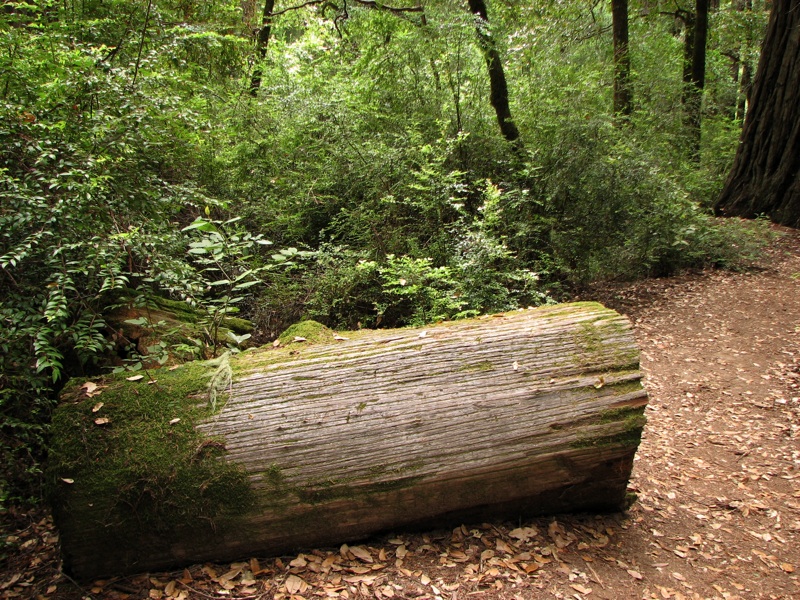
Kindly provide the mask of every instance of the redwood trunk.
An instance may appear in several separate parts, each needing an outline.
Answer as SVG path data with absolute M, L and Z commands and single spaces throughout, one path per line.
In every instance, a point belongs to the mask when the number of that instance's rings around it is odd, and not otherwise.
M 628 319 L 593 302 L 556 306 L 419 329 L 351 333 L 333 344 L 313 345 L 301 341 L 284 348 L 244 353 L 232 360 L 234 376 L 224 408 L 197 428 L 216 449 L 224 448 L 224 461 L 244 470 L 256 503 L 243 513 L 183 524 L 158 532 L 142 523 L 143 507 L 162 515 L 158 506 L 107 503 L 81 489 L 82 482 L 102 466 L 104 455 L 53 475 L 58 492 L 56 515 L 67 569 L 80 579 L 127 572 L 164 569 L 205 561 L 229 561 L 351 541 L 383 531 L 407 527 L 435 527 L 500 518 L 519 519 L 547 513 L 620 510 L 626 507 L 626 488 L 644 421 L 645 392 L 641 386 L 637 351 Z M 112 404 L 111 387 L 101 396 L 61 405 L 59 412 L 85 416 L 79 429 L 97 435 L 114 435 L 115 421 L 97 426 L 92 406 L 101 398 Z M 74 425 L 54 446 L 74 444 L 81 435 Z M 146 383 L 121 381 L 131 399 Z M 174 399 L 164 398 L 164 420 L 174 417 Z M 125 519 L 140 527 L 122 539 Z M 161 372 L 152 386 L 166 386 L 167 372 Z M 164 426 L 166 445 L 175 422 Z
M 612 18 L 614 65 L 613 108 L 615 117 L 620 117 L 624 119 L 630 116 L 632 112 L 632 95 L 630 87 L 630 65 L 628 19 L 628 0 L 612 0 Z
M 800 227 L 800 0 L 775 0 L 752 90 L 752 96 L 733 166 L 721 195 L 715 206 L 716 211 L 724 215 L 750 218 L 767 214 L 774 222 L 793 227 Z

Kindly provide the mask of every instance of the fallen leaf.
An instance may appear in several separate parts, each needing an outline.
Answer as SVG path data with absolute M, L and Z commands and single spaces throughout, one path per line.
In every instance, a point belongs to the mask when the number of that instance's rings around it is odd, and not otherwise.
M 126 378 L 126 380 L 131 381 L 138 381 L 144 378 L 144 375 L 138 374 L 140 375 L 136 375 L 132 376 Z
M 519 365 L 518 361 L 514 361 L 512 364 L 512 370 L 516 371 L 519 369 Z
M 643 579 L 643 577 L 639 572 L 634 570 L 628 569 L 627 572 L 630 576 L 634 578 L 634 579 L 641 580 Z
M 95 413 L 99 411 L 104 405 L 104 403 L 103 402 L 99 402 L 92 408 L 92 412 Z
M 336 334 L 334 334 L 333 339 L 337 341 L 345 341 L 349 339 L 349 338 Z
M 304 342 L 308 339 L 300 336 L 294 336 L 293 341 L 294 342 Z
M 395 554 L 397 558 L 402 559 L 407 555 L 407 549 L 404 545 L 400 545 L 396 550 Z
M 307 566 L 308 562 L 303 554 L 299 554 L 298 557 L 293 560 L 289 563 L 291 567 L 302 568 Z
M 533 538 L 537 536 L 539 532 L 535 527 L 526 527 L 522 528 L 517 528 L 509 532 L 509 536 L 516 539 L 520 540 L 522 542 L 526 542 Z
M 781 569 L 788 573 L 791 573 L 795 571 L 795 567 L 792 564 L 788 563 L 781 563 Z
M 570 584 L 570 588 L 571 587 L 576 591 L 582 594 L 587 595 L 588 595 L 592 593 L 592 589 L 579 584 Z
M 370 563 L 374 562 L 373 558 L 368 550 L 360 546 L 356 546 L 349 549 L 351 553 L 361 560 L 365 562 Z
M 105 417 L 101 417 L 94 420 L 94 423 L 98 425 L 105 425 L 109 423 L 110 423 L 110 419 Z
M 287 593 L 294 594 L 301 593 L 308 589 L 308 584 L 304 580 L 297 576 L 292 574 L 288 576 L 285 584 Z
M 62 481 L 68 484 L 73 484 L 74 482 L 74 480 L 70 478 L 61 478 Z
M 171 425 L 177 424 L 182 419 L 178 418 L 175 418 L 169 421 L 170 426 Z
M 277 339 L 273 341 L 272 346 L 277 348 L 278 347 L 282 344 L 281 343 L 279 339 Z

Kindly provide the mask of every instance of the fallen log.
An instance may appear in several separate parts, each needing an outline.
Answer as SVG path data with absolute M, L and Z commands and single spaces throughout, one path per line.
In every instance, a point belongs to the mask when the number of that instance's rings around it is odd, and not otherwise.
M 328 341 L 314 344 L 295 332 L 282 347 L 253 350 L 212 362 L 189 364 L 175 370 L 162 369 L 133 382 L 120 375 L 69 386 L 55 415 L 48 478 L 67 571 L 81 579 L 120 573 L 165 569 L 205 561 L 227 561 L 355 540 L 381 531 L 575 511 L 613 511 L 626 508 L 626 487 L 644 423 L 646 394 L 641 385 L 637 351 L 628 320 L 596 303 L 577 303 L 535 309 L 417 329 L 354 332 L 340 335 L 318 330 Z

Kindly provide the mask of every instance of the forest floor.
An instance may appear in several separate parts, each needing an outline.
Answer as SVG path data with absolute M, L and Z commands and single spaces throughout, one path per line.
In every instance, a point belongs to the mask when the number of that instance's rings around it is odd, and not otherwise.
M 13 509 L 0 516 L 0 538 L 6 536 L 5 558 L 0 565 L 0 598 L 100 599 L 145 598 L 310 600 L 314 598 L 408 598 L 436 600 L 601 599 L 771 599 L 800 597 L 800 280 L 800 232 L 787 231 L 771 245 L 758 265 L 746 272 L 711 271 L 629 284 L 598 287 L 586 295 L 629 315 L 635 326 L 649 395 L 648 418 L 630 486 L 639 499 L 626 514 L 562 516 L 520 523 L 467 524 L 454 530 L 390 535 L 351 547 L 320 549 L 281 559 L 252 559 L 231 565 L 197 565 L 179 572 L 150 574 L 100 581 L 81 587 L 59 573 L 57 532 L 45 512 Z

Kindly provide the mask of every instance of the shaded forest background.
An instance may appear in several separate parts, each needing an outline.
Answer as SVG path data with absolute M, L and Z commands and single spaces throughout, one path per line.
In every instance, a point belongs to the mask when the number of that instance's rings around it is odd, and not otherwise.
M 746 0 L 710 4 L 701 81 L 697 77 L 697 5 L 670 0 L 625 4 L 628 41 L 620 46 L 620 4 L 570 0 L 535 3 L 431 0 L 422 5 L 365 1 L 256 4 L 250 0 L 66 0 L 4 3 L 0 33 L 0 505 L 39 496 L 50 410 L 67 378 L 213 355 L 270 340 L 291 324 L 308 317 L 335 328 L 390 327 L 461 318 L 561 300 L 587 282 L 666 275 L 687 267 L 745 267 L 768 235 L 765 222 L 718 221 L 711 212 L 733 161 L 768 15 L 764 2 Z M 157 297 L 191 308 L 197 334 L 176 338 L 164 334 L 146 348 L 125 339 L 109 317 L 119 306 L 141 305 L 138 325 L 155 330 L 171 326 L 147 315 Z M 232 315 L 252 321 L 254 330 L 218 332 Z

